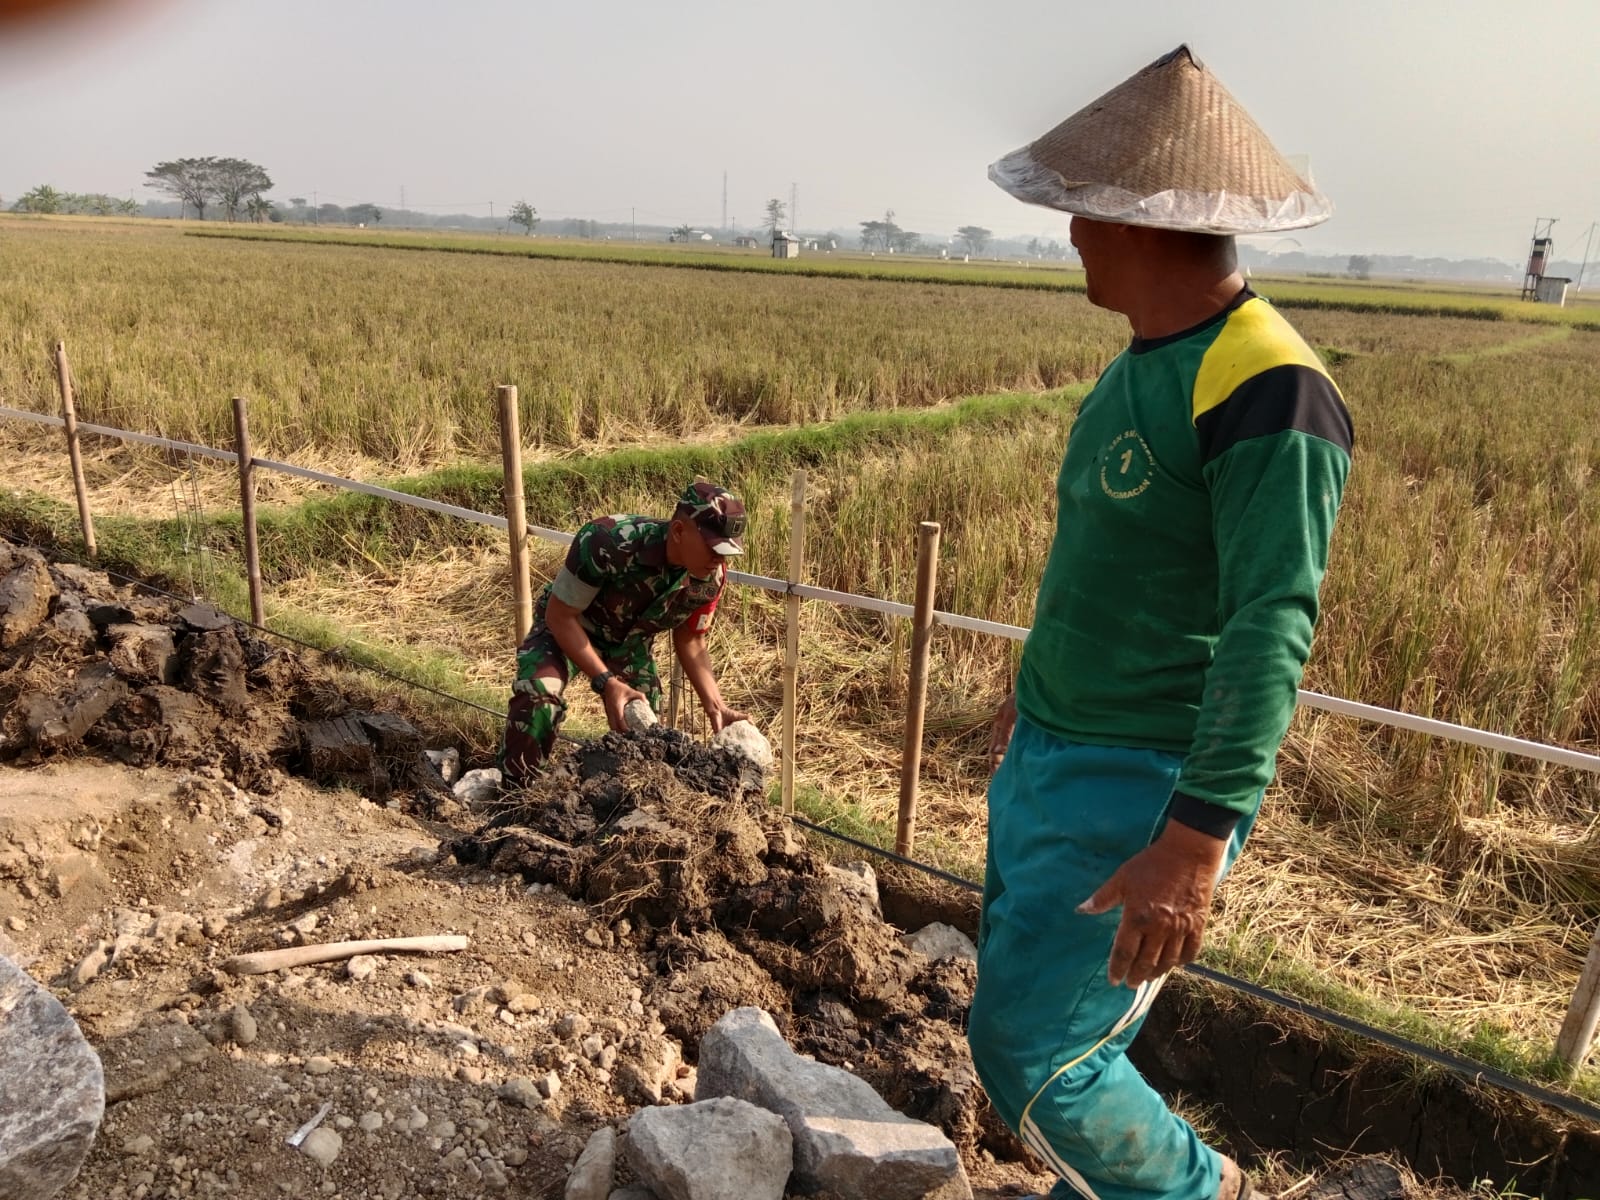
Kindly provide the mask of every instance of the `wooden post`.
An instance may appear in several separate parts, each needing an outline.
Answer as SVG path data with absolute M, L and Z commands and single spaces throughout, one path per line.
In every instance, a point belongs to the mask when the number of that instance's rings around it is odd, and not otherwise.
M 936 522 L 922 522 L 919 526 L 917 570 L 899 808 L 895 850 L 902 855 L 910 855 L 913 849 L 925 713 L 929 656 L 932 638 L 934 593 L 941 527 Z
M 674 652 L 669 675 L 669 686 L 667 708 L 665 723 L 668 728 L 676 729 L 681 695 L 683 686 L 682 665 Z
M 531 629 L 533 618 L 533 604 L 524 495 L 518 407 L 518 388 L 514 385 L 499 385 L 498 395 L 504 478 L 503 489 L 504 506 L 508 524 L 513 595 L 514 645 L 519 645 Z
M 255 511 L 255 492 L 253 470 L 253 456 L 247 421 L 247 403 L 243 397 L 234 397 L 232 401 L 235 431 L 235 450 L 238 457 L 242 522 L 243 526 L 247 575 L 252 624 L 264 626 L 264 615 Z
M 65 425 L 65 431 L 73 481 L 87 555 L 92 559 L 98 555 L 92 516 L 89 506 L 85 476 L 82 464 L 73 391 L 64 342 L 58 341 L 54 350 Z
M 780 792 L 783 812 L 791 815 L 794 810 L 794 776 L 796 743 L 800 597 L 791 590 L 786 597 L 786 636 L 783 675 L 783 730 Z M 802 582 L 804 546 L 806 471 L 795 470 L 792 480 L 790 546 L 788 582 L 792 588 Z
M 1557 1039 L 1556 1052 L 1570 1073 L 1576 1071 L 1587 1057 L 1600 1025 L 1600 926 L 1591 942 L 1579 983 Z

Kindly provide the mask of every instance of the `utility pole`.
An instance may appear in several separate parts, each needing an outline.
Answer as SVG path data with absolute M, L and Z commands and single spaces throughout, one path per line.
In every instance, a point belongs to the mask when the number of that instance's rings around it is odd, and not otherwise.
M 489 203 L 489 214 L 492 222 L 494 218 L 494 205 L 491 200 Z
M 1574 290 L 1581 291 L 1588 261 L 1590 257 L 1590 250 L 1597 223 L 1592 221 L 1586 236 L 1586 244 L 1584 258 Z
M 406 187 L 402 184 L 400 189 L 401 199 L 400 207 L 402 219 L 404 219 L 404 214 L 406 210 Z
M 722 213 L 721 228 L 726 231 L 728 227 L 728 212 L 727 171 L 724 169 L 722 183 Z
M 798 232 L 797 207 L 797 196 L 798 192 L 797 183 L 791 182 L 791 197 L 789 209 L 789 227 L 791 231 Z
M 318 192 L 314 189 L 313 192 L 313 206 L 312 211 L 314 224 L 320 224 L 318 196 Z
M 636 211 L 636 207 L 630 207 L 630 221 L 633 241 L 637 242 Z

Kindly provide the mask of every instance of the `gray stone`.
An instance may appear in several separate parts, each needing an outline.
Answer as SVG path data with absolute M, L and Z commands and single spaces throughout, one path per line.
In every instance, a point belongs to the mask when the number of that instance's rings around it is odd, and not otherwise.
M 703 1097 L 731 1096 L 747 1100 L 782 1116 L 794 1138 L 796 1187 L 809 1191 L 825 1190 L 845 1196 L 870 1196 L 877 1200 L 920 1200 L 962 1174 L 957 1149 L 938 1128 L 897 1113 L 864 1081 L 846 1071 L 797 1056 L 783 1039 L 771 1017 L 759 1008 L 741 1008 L 724 1015 L 701 1041 L 696 1096 Z
M 905 936 L 901 939 L 907 947 L 936 961 L 962 958 L 977 962 L 977 950 L 973 942 L 961 931 L 947 924 L 934 922 L 911 934 Z
M 603 1126 L 592 1134 L 568 1178 L 563 1200 L 606 1200 L 610 1192 L 614 1171 L 617 1145 L 615 1132 L 610 1126 Z
M 378 970 L 378 960 L 376 956 L 370 955 L 357 955 L 348 960 L 346 967 L 346 972 L 349 978 L 355 981 L 360 982 L 371 979 Z
M 426 756 L 438 771 L 446 785 L 453 785 L 461 778 L 461 762 L 459 750 L 452 746 L 441 750 L 426 750 Z
M 236 1005 L 230 1010 L 225 1019 L 225 1026 L 227 1037 L 238 1046 L 247 1046 L 253 1043 L 258 1035 L 258 1024 L 249 1009 L 242 1005 Z
M 781 1200 L 793 1165 L 793 1140 L 783 1118 L 739 1099 L 723 1097 L 681 1107 L 647 1108 L 634 1114 L 628 1126 L 627 1158 L 638 1178 L 662 1200 Z
M 493 802 L 499 796 L 503 774 L 496 768 L 482 768 L 467 772 L 452 786 L 452 796 L 458 801 L 470 808 Z
M 882 913 L 878 881 L 874 870 L 868 863 L 857 860 L 838 866 L 828 864 L 826 868 L 830 877 L 836 882 L 845 895 L 860 905 L 865 912 L 875 919 L 882 920 Z
M 643 699 L 630 700 L 625 706 L 623 713 L 624 721 L 629 731 L 637 733 L 653 727 L 658 724 L 656 716 L 648 701 Z
M 113 944 L 101 940 L 73 969 L 69 978 L 70 986 L 74 989 L 80 989 L 98 977 L 107 965 Z
M 330 1167 L 342 1149 L 342 1138 L 335 1130 L 322 1126 L 311 1131 L 299 1146 L 300 1151 L 325 1168 Z
M 92 1145 L 106 1106 L 102 1064 L 63 1005 L 8 959 L 0 958 L 0 1195 L 10 1200 L 47 1200 L 73 1180 Z
M 712 746 L 742 755 L 753 762 L 764 771 L 770 770 L 774 762 L 774 756 L 770 742 L 752 722 L 745 720 L 726 726 L 711 738 Z
M 499 1088 L 497 1093 L 501 1100 L 531 1109 L 539 1108 L 544 1099 L 535 1083 L 525 1076 L 515 1076 L 506 1080 Z

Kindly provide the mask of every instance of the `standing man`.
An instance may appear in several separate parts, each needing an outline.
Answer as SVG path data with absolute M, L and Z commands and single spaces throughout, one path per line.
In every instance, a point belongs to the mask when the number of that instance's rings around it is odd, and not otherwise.
M 968 1033 L 979 1074 L 1000 1115 L 1062 1178 L 1050 1195 L 1098 1200 L 1243 1200 L 1251 1188 L 1235 1163 L 1205 1145 L 1132 1067 L 1125 1055 L 1167 972 L 1197 957 L 1214 889 L 1239 852 L 1272 776 L 1310 645 L 1328 547 L 1350 460 L 1353 430 L 1340 394 L 1314 352 L 1239 275 L 1232 235 L 1298 228 L 1325 220 L 1332 208 L 1283 158 L 1217 79 L 1182 46 L 990 169 L 991 179 L 1020 199 L 1071 213 L 1071 239 L 1083 262 L 1090 302 L 1127 316 L 1134 336 L 1081 405 L 1057 483 L 1058 524 L 1013 694 L 996 717 L 991 751 L 1001 762 L 990 786 L 988 857 L 977 986 Z
M 610 729 L 624 732 L 623 708 L 632 700 L 643 699 L 659 711 L 660 681 L 651 650 L 656 633 L 671 629 L 675 652 L 715 731 L 747 717 L 728 707 L 719 692 L 706 647 L 706 636 L 725 582 L 727 557 L 742 554 L 746 519 L 743 503 L 721 487 L 697 480 L 684 491 L 670 520 L 618 514 L 593 520 L 579 528 L 561 569 L 537 601 L 533 626 L 518 650 L 516 679 L 509 706 L 501 763 L 507 785 L 524 786 L 550 753 L 566 712 L 565 690 L 574 666 L 601 698 Z

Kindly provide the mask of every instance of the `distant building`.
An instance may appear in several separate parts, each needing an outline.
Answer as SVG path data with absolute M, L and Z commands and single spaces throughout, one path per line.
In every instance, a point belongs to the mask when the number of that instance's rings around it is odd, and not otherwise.
M 796 258 L 800 256 L 801 243 L 799 238 L 785 231 L 777 231 L 774 236 L 772 246 L 772 257 L 777 258 Z
M 759 247 L 759 242 L 756 237 L 749 235 L 738 235 L 733 240 L 734 247 L 753 249 Z
M 1546 275 L 1540 277 L 1536 285 L 1534 298 L 1538 303 L 1564 306 L 1568 288 L 1571 282 L 1570 278 Z

